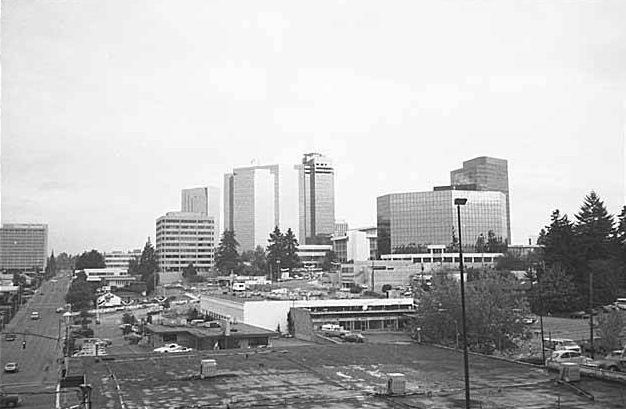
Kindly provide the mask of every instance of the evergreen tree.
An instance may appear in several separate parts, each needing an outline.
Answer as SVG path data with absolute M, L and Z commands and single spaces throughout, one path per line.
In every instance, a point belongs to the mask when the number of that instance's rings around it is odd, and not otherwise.
M 574 227 L 574 231 L 580 250 L 585 260 L 601 259 L 605 259 L 614 254 L 612 246 L 612 239 L 615 235 L 613 216 L 608 213 L 603 203 L 594 191 L 586 196 L 583 204 L 579 212 L 576 216 L 577 221 Z
M 574 273 L 577 261 L 573 225 L 565 214 L 562 217 L 559 210 L 554 210 L 551 216 L 551 222 L 549 226 L 546 226 L 545 234 L 542 240 L 544 247 L 544 261 L 548 267 L 558 264 L 562 268 L 569 273 Z
M 158 283 L 159 278 L 157 273 L 158 267 L 155 250 L 148 236 L 148 238 L 141 255 L 138 266 L 136 268 L 137 273 L 141 276 L 141 280 L 146 283 L 147 291 L 149 293 L 153 293 Z
M 230 230 L 225 230 L 216 251 L 215 260 L 216 268 L 223 274 L 229 274 L 233 272 L 238 271 L 240 263 L 240 257 L 238 251 L 239 244 L 236 239 L 234 231 Z
M 51 255 L 48 259 L 46 265 L 45 272 L 45 276 L 48 278 L 52 277 L 57 274 L 55 273 L 57 272 L 56 261 L 54 254 L 54 251 L 52 251 Z
M 268 245 L 266 250 L 267 256 L 267 261 L 270 268 L 273 273 L 273 277 L 270 277 L 272 280 L 276 278 L 280 277 L 280 270 L 283 266 L 282 263 L 284 258 L 285 250 L 285 243 L 284 236 L 277 225 L 272 233 L 271 231 L 268 241 Z
M 183 267 L 182 276 L 185 278 L 191 278 L 197 276 L 197 272 L 193 264 L 194 263 L 189 263 L 184 269 Z
M 615 299 L 607 299 L 612 292 L 610 288 L 622 283 L 615 282 L 619 278 L 613 273 L 619 267 L 614 257 L 617 257 L 616 251 L 615 232 L 613 216 L 608 213 L 603 203 L 593 190 L 586 196 L 579 212 L 576 216 L 577 221 L 574 228 L 577 252 L 580 258 L 576 265 L 575 278 L 582 295 L 589 295 L 590 273 L 593 273 L 593 303 L 604 301 L 611 302 Z
M 252 260 L 252 265 L 253 269 L 257 275 L 265 275 L 267 268 L 267 260 L 264 248 L 262 246 L 258 245 L 255 249 Z
M 283 237 L 283 249 L 284 253 L 282 263 L 281 261 L 281 266 L 285 268 L 289 268 L 290 272 L 294 268 L 298 267 L 301 263 L 300 259 L 297 253 L 299 244 L 297 239 L 294 234 L 290 227 Z

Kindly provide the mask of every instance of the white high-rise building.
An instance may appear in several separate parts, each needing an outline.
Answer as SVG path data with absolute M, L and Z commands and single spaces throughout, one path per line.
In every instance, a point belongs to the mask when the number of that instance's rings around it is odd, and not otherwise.
M 303 156 L 302 164 L 294 166 L 298 170 L 299 214 L 299 240 L 301 244 L 331 244 L 330 239 L 335 230 L 334 174 L 333 164 L 330 158 L 318 153 L 308 153 Z
M 16 269 L 17 270 L 43 270 L 46 265 L 47 258 L 48 228 L 47 224 L 3 224 L 0 228 L 0 270 Z
M 297 174 L 293 168 L 281 165 L 266 165 L 240 168 L 233 169 L 233 173 L 224 175 L 224 211 L 225 229 L 233 230 L 240 245 L 240 251 L 253 250 L 258 246 L 267 247 L 269 235 L 277 225 L 283 232 L 291 228 L 297 238 L 298 231 Z

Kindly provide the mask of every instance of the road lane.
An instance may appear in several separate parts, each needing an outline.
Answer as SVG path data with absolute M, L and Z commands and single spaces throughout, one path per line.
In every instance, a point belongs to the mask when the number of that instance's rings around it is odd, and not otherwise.
M 24 400 L 24 406 L 32 408 L 49 408 L 54 407 L 56 394 L 55 390 L 59 375 L 60 366 L 57 362 L 62 356 L 62 340 L 64 327 L 61 314 L 54 312 L 59 307 L 65 304 L 64 299 L 70 281 L 69 277 L 59 277 L 43 283 L 29 302 L 22 306 L 11 322 L 4 329 L 0 343 L 0 352 L 2 369 L 7 362 L 17 362 L 20 370 L 16 373 L 0 373 L 0 385 L 4 391 L 22 393 Z M 15 333 L 18 337 L 13 341 L 6 341 L 4 335 L 8 333 Z M 36 320 L 31 319 L 31 314 L 34 310 L 39 313 L 40 319 Z

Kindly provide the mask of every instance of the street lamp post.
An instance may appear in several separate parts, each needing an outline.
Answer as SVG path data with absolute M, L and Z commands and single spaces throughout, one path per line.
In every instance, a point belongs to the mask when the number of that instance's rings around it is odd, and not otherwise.
M 464 365 L 465 393 L 466 409 L 470 409 L 471 405 L 470 396 L 469 367 L 468 356 L 468 351 L 466 329 L 466 315 L 465 300 L 464 277 L 464 264 L 462 248 L 462 241 L 461 218 L 460 207 L 468 202 L 466 198 L 455 198 L 454 203 L 457 208 L 457 215 L 459 235 L 459 248 L 460 270 L 461 308 L 462 306 L 462 329 Z
M 63 319 L 65 323 L 65 339 L 63 353 L 64 351 L 64 376 L 67 376 L 69 364 L 70 347 L 69 338 L 69 329 L 71 321 L 72 314 L 69 310 L 63 314 Z

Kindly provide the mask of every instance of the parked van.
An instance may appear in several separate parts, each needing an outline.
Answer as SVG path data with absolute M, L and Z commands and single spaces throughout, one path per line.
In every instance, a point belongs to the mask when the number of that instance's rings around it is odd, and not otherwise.
M 246 289 L 246 284 L 244 283 L 233 283 L 232 291 L 245 291 Z
M 581 347 L 572 340 L 571 339 L 557 338 L 553 338 L 551 339 L 544 339 L 544 343 L 547 347 L 556 351 L 562 350 L 566 350 L 575 351 L 582 354 Z
M 324 324 L 321 329 L 324 335 L 327 336 L 334 337 L 332 336 L 339 337 L 349 334 L 349 331 L 344 330 L 342 327 L 336 324 Z

